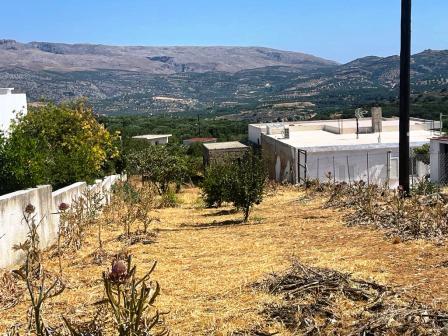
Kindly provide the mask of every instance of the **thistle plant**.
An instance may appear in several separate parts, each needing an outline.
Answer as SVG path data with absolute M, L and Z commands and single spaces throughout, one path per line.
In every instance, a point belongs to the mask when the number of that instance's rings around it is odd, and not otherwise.
M 105 197 L 103 192 L 92 189 L 86 188 L 82 194 L 83 199 L 85 200 L 84 202 L 86 221 L 92 222 L 96 219 L 103 208 L 103 202 Z
M 82 196 L 72 202 L 70 210 L 67 214 L 67 220 L 65 224 L 64 232 L 66 240 L 65 243 L 66 247 L 71 248 L 78 250 L 82 247 L 85 235 L 85 230 L 87 229 L 88 223 L 85 211 L 86 205 L 86 200 Z
M 59 273 L 62 277 L 62 251 L 61 244 L 63 235 L 68 222 L 69 217 L 68 216 L 69 205 L 63 202 L 59 204 L 58 208 L 60 216 L 59 226 L 58 230 L 57 243 L 58 265 L 59 263 Z
M 160 315 L 157 311 L 150 317 L 148 311 L 152 306 L 156 298 L 159 294 L 159 284 L 155 281 L 150 280 L 150 276 L 156 266 L 156 262 L 154 262 L 147 273 L 141 278 L 137 280 L 136 273 L 136 265 L 132 266 L 131 255 L 125 260 L 116 259 L 113 261 L 111 271 L 103 272 L 103 280 L 108 303 L 111 309 L 118 334 L 120 336 L 166 335 L 167 331 L 164 329 L 157 332 L 153 330 L 160 324 Z
M 30 204 L 25 208 L 24 215 L 24 220 L 28 226 L 29 231 L 28 236 L 25 242 L 14 247 L 17 250 L 23 250 L 26 254 L 25 264 L 19 269 L 14 271 L 25 283 L 30 299 L 31 308 L 30 306 L 28 329 L 31 333 L 33 330 L 37 336 L 46 336 L 50 335 L 50 331 L 43 321 L 42 312 L 44 303 L 49 299 L 62 293 L 65 287 L 58 277 L 48 286 L 44 285 L 48 276 L 44 271 L 41 262 L 41 251 L 39 247 L 39 237 L 37 229 L 40 223 L 36 223 L 35 207 Z
M 28 204 L 25 208 L 23 215 L 23 220 L 27 226 L 28 230 L 27 239 L 23 243 L 17 244 L 13 246 L 13 250 L 17 251 L 21 251 L 25 253 L 27 258 L 26 260 L 26 264 L 22 266 L 22 270 L 25 266 L 31 268 L 33 273 L 38 272 L 38 269 L 41 262 L 41 256 L 40 241 L 38 233 L 38 228 L 41 223 L 36 221 L 35 207 L 31 204 Z

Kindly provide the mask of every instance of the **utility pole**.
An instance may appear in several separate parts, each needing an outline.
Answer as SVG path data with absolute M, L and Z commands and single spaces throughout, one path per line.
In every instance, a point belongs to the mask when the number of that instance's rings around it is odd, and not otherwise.
M 411 54 L 411 0 L 402 0 L 401 19 L 401 42 L 400 65 L 400 113 L 399 136 L 399 184 L 403 189 L 404 195 L 409 195 L 410 190 L 409 175 L 410 146 L 409 145 L 409 126 L 410 104 L 410 76 Z

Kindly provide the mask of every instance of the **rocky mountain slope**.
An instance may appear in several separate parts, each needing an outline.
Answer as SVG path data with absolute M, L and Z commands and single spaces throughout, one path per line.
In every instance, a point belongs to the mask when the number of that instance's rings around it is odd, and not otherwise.
M 42 98 L 58 101 L 86 96 L 99 113 L 110 114 L 135 113 L 148 113 L 155 114 L 176 112 L 227 115 L 239 119 L 261 120 L 294 119 L 308 118 L 316 114 L 384 101 L 393 101 L 398 96 L 399 66 L 399 56 L 383 57 L 365 57 L 343 65 L 306 54 L 254 47 L 116 47 L 111 46 L 33 42 L 25 44 L 10 40 L 0 40 L 0 87 L 14 87 L 19 91 L 26 91 L 31 101 L 36 101 Z M 412 87 L 415 94 L 444 91 L 448 86 L 448 51 L 428 50 L 413 56 L 412 71 Z
M 307 69 L 316 68 L 329 65 L 333 65 L 337 63 L 306 54 L 258 47 L 155 47 L 133 46 L 116 46 L 81 44 L 67 44 L 42 42 L 20 43 L 13 40 L 0 40 L 0 67 L 18 67 L 36 71 L 45 70 L 68 72 L 75 71 L 112 70 L 133 71 L 152 74 L 167 74 L 187 72 L 202 72 L 215 71 L 236 72 L 241 70 L 271 66 L 284 65 Z

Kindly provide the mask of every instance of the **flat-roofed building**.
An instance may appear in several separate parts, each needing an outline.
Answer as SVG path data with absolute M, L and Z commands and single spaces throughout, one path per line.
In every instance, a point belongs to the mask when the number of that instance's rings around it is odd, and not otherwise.
M 300 183 L 311 179 L 352 182 L 361 180 L 372 183 L 381 184 L 387 183 L 391 186 L 396 186 L 398 182 L 399 118 L 382 118 L 381 111 L 375 108 L 371 118 L 327 120 L 295 122 L 291 123 L 259 124 L 249 125 L 249 141 L 261 145 L 269 170 L 269 174 L 272 179 L 294 183 Z M 438 122 L 413 118 L 410 121 L 410 147 L 413 148 L 428 144 L 435 131 L 439 126 Z M 429 173 L 429 167 L 419 162 L 412 165 L 411 174 L 416 177 L 423 177 Z
M 27 107 L 27 101 L 26 94 L 18 94 L 11 92 L 15 89 L 11 88 L 0 88 L 0 131 L 7 132 L 10 126 L 11 122 L 15 117 L 15 113 L 21 113 L 26 114 L 28 110 Z
M 240 158 L 248 151 L 249 147 L 241 143 L 236 141 L 228 142 L 206 143 L 204 145 L 204 153 L 203 157 L 204 161 L 204 165 L 207 166 L 211 163 L 215 161 L 230 159 L 235 159 Z
M 167 134 L 159 135 L 154 134 L 152 135 L 142 135 L 131 137 L 134 139 L 145 141 L 150 144 L 155 145 L 168 144 L 169 140 L 169 139 L 172 135 L 171 134 Z

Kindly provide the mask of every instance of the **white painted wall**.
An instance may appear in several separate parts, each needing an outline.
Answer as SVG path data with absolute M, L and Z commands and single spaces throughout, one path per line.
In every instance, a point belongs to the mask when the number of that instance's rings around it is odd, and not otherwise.
M 41 186 L 0 196 L 0 236 L 4 236 L 0 239 L 0 268 L 4 268 L 17 264 L 23 258 L 23 254 L 13 250 L 13 246 L 26 240 L 28 228 L 23 218 L 23 211 L 28 204 L 32 204 L 35 208 L 35 217 L 39 223 L 39 231 L 41 248 L 46 248 L 55 242 L 59 225 L 59 216 L 57 212 L 59 204 L 63 202 L 69 205 L 75 200 L 81 197 L 86 188 L 94 188 L 99 191 L 103 192 L 105 202 L 110 200 L 110 192 L 113 184 L 124 178 L 119 175 L 112 175 L 96 182 L 93 186 L 89 186 L 84 182 L 79 182 L 53 192 L 52 193 L 51 186 Z
M 18 94 L 12 93 L 12 89 L 4 89 L 0 88 L 0 129 L 6 132 L 9 128 L 11 120 L 15 118 L 15 113 L 20 112 L 27 114 L 27 101 L 26 94 Z

